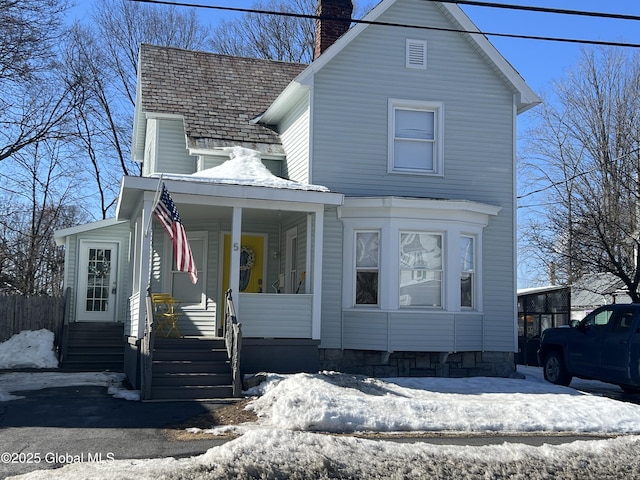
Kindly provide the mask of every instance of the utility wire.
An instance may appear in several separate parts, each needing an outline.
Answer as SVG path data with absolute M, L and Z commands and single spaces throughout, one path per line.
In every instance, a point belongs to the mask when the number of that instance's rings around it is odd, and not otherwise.
M 450 3 L 474 6 L 505 9 L 529 11 L 547 13 L 604 18 L 618 19 L 623 20 L 640 20 L 640 16 L 636 15 L 623 14 L 603 12 L 596 12 L 576 10 L 566 9 L 559 9 L 547 7 L 543 7 L 520 5 L 509 4 L 490 2 L 471 0 L 425 0 L 425 1 L 445 3 Z
M 315 15 L 290 12 L 281 12 L 247 8 L 221 6 L 163 0 L 128 0 L 133 2 L 186 7 L 191 8 L 200 8 L 224 11 L 288 17 L 317 20 L 339 21 L 360 24 L 408 28 L 422 30 L 439 31 L 507 38 L 547 41 L 578 44 L 635 48 L 640 48 L 640 43 L 636 43 L 582 39 L 529 35 L 513 34 L 494 32 L 470 31 L 462 29 L 449 28 L 376 21 L 370 21 L 362 19 L 347 19 L 340 17 L 319 16 Z M 463 3 L 451 0 L 446 3 Z M 634 19 L 640 20 L 640 16 Z M 548 9 L 552 13 L 552 9 Z

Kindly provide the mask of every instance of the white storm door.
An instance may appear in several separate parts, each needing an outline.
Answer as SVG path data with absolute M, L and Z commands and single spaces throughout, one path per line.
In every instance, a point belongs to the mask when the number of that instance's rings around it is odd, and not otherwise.
M 118 243 L 112 242 L 81 242 L 78 270 L 77 321 L 116 321 L 116 297 L 117 287 Z

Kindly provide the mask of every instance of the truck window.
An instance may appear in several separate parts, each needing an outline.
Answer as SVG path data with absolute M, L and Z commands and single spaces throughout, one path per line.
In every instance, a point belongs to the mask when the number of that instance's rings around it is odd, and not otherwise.
M 591 314 L 586 317 L 583 321 L 583 326 L 604 326 L 608 324 L 612 316 L 613 310 L 605 309 Z
M 619 317 L 614 321 L 611 332 L 616 333 L 624 333 L 629 331 L 633 324 L 634 318 L 634 313 L 630 311 L 621 311 Z

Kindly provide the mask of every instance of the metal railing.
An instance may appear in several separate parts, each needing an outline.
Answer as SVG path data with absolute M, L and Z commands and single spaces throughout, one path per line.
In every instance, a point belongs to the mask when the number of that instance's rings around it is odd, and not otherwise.
M 154 342 L 154 329 L 153 308 L 152 301 L 150 296 L 146 296 L 146 309 L 144 335 L 140 343 L 141 375 L 140 383 L 141 385 L 141 400 L 146 400 L 151 399 L 152 373 Z
M 242 388 L 242 384 L 240 368 L 240 359 L 242 344 L 242 333 L 241 324 L 238 323 L 234 305 L 232 300 L 231 289 L 225 291 L 225 305 L 224 336 L 228 357 L 231 363 L 233 386 L 233 396 L 237 397 L 241 396 Z

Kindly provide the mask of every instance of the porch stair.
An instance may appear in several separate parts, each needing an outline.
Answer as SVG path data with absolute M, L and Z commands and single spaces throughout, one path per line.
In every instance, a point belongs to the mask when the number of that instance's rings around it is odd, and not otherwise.
M 118 322 L 73 322 L 66 325 L 67 330 L 63 346 L 62 369 L 77 371 L 102 371 L 107 370 L 117 372 L 124 372 L 124 355 L 125 349 L 123 331 L 123 324 Z
M 161 338 L 155 337 L 154 344 L 151 387 L 151 400 L 205 400 L 227 398 L 233 398 L 233 383 L 230 363 L 228 359 L 224 339 L 207 337 L 171 338 Z

